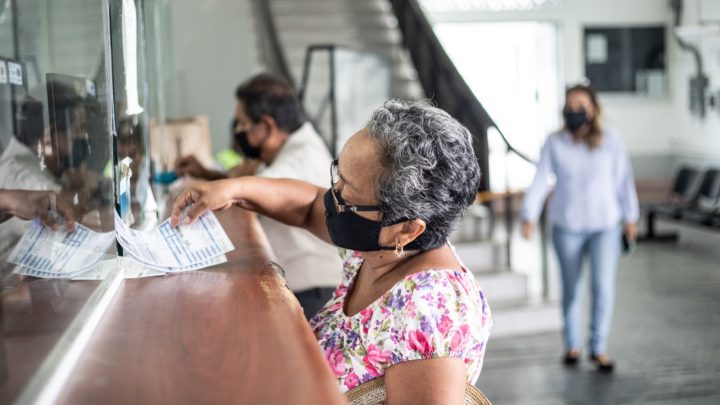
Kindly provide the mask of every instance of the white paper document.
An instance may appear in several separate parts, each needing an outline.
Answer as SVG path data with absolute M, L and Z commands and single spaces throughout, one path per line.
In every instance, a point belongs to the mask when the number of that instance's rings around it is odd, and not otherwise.
M 170 272 L 184 272 L 202 269 L 208 267 L 227 262 L 227 258 L 224 254 L 215 257 L 211 259 L 194 264 L 178 267 L 166 267 L 149 264 L 141 261 L 131 254 L 126 257 L 130 260 L 148 269 L 151 269 L 157 271 L 161 271 L 165 273 Z
M 202 215 L 193 225 L 181 225 L 175 228 L 170 225 L 170 219 L 166 220 L 151 231 L 142 231 L 134 230 L 124 223 L 120 217 L 116 215 L 116 230 L 118 240 L 129 255 L 148 266 L 165 271 L 188 271 L 221 263 L 227 260 L 224 254 L 235 249 L 215 216 L 211 211 Z
M 72 277 L 72 280 L 103 280 L 109 276 L 113 270 L 120 269 L 123 273 L 123 278 L 129 279 L 132 278 L 140 278 L 158 276 L 164 276 L 167 272 L 152 269 L 133 259 L 128 257 L 118 257 L 115 259 L 103 260 L 89 270 L 82 273 L 76 276 Z
M 70 277 L 87 270 L 101 260 L 115 240 L 114 232 L 100 233 L 78 224 L 73 232 L 64 229 L 55 231 L 45 226 L 36 219 L 31 223 L 29 228 L 10 254 L 8 261 L 24 268 L 25 274 L 39 277 L 58 278 Z
M 153 276 L 167 273 L 192 271 L 227 262 L 226 253 L 235 249 L 213 212 L 207 212 L 191 225 L 183 225 L 173 228 L 168 219 L 150 231 L 132 230 L 116 213 L 115 232 L 99 233 L 78 223 L 73 233 L 66 230 L 54 231 L 35 219 L 9 256 L 8 261 L 18 266 L 14 273 L 30 276 L 48 278 L 67 278 L 89 280 L 103 279 L 112 267 L 111 260 L 101 262 L 106 257 L 106 253 L 116 240 L 121 244 L 125 251 L 125 257 L 117 257 L 118 265 L 122 266 L 126 278 Z

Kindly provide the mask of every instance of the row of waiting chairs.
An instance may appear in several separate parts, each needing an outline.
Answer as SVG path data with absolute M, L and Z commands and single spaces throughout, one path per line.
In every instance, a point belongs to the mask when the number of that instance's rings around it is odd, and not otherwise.
M 671 191 L 663 202 L 643 205 L 647 221 L 646 239 L 654 240 L 663 239 L 677 239 L 677 234 L 659 235 L 656 231 L 656 219 L 660 217 L 667 219 L 686 222 L 720 231 L 720 169 L 710 168 L 703 172 L 694 167 L 684 166 L 677 171 Z

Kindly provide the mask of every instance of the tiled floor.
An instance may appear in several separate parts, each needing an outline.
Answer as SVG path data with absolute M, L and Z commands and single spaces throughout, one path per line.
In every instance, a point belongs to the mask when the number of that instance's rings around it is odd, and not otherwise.
M 566 369 L 559 363 L 562 347 L 559 333 L 491 340 L 488 347 L 484 367 L 478 385 L 495 404 L 720 404 L 720 234 L 683 228 L 680 244 L 642 244 L 633 255 L 622 260 L 619 268 L 615 317 L 608 350 L 617 360 L 618 366 L 615 375 L 600 375 L 585 361 L 576 369 Z

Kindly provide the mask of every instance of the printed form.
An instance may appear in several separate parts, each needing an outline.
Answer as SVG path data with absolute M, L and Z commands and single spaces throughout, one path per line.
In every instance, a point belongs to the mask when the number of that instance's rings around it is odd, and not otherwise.
M 137 260 L 151 267 L 165 271 L 187 271 L 221 263 L 227 260 L 224 254 L 234 249 L 234 247 L 224 231 L 220 223 L 211 211 L 201 216 L 194 224 L 188 225 L 184 224 L 174 228 L 170 224 L 170 219 L 165 220 L 156 228 L 150 231 L 141 231 L 133 230 L 116 215 L 116 230 L 118 240 L 125 250 Z
M 163 274 L 169 272 L 182 272 L 196 270 L 226 262 L 227 258 L 224 254 L 235 249 L 221 225 L 213 213 L 209 212 L 201 216 L 193 225 L 183 225 L 173 228 L 168 219 L 151 231 L 140 231 L 132 229 L 116 214 L 115 223 L 116 227 L 115 232 L 99 233 L 78 223 L 74 232 L 64 229 L 55 231 L 36 220 L 32 222 L 29 228 L 10 254 L 8 261 L 17 265 L 15 273 L 24 275 L 47 278 L 74 278 L 85 272 L 92 273 L 91 278 L 99 277 L 105 270 L 99 269 L 101 260 L 109 257 L 106 253 L 116 240 L 122 245 L 127 254 L 120 262 L 134 277 Z M 135 262 L 132 266 L 128 265 L 129 261 Z
M 99 233 L 77 223 L 74 233 L 64 230 L 55 231 L 36 220 L 32 221 L 29 228 L 10 254 L 8 261 L 22 267 L 25 271 L 21 274 L 50 278 L 63 278 L 78 274 L 89 269 L 102 259 L 115 240 L 115 232 Z

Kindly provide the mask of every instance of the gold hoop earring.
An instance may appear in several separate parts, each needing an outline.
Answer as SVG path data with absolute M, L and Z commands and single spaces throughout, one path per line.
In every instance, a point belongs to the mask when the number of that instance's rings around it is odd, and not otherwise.
M 405 255 L 404 249 L 403 245 L 402 247 L 399 243 L 397 244 L 396 245 L 395 250 L 394 252 L 397 257 L 401 257 Z

